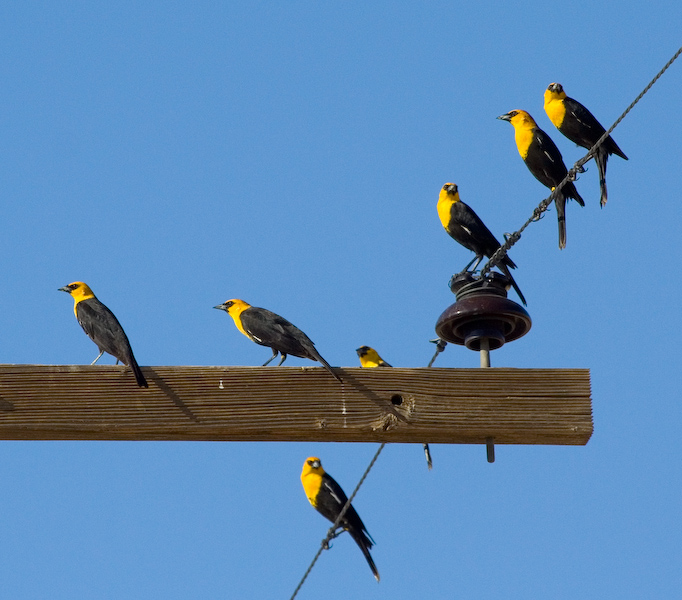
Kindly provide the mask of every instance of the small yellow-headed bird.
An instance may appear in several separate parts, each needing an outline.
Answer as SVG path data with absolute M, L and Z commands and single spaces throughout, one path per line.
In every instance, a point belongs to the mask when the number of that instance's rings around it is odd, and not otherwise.
M 232 317 L 239 331 L 257 344 L 272 348 L 273 356 L 262 365 L 266 367 L 280 352 L 281 358 L 278 366 L 282 364 L 288 355 L 319 361 L 337 380 L 341 381 L 340 377 L 335 373 L 327 362 L 319 353 L 307 335 L 287 320 L 273 312 L 266 309 L 252 306 L 240 299 L 232 299 L 214 307 L 215 309 L 224 310 Z
M 341 487 L 331 476 L 324 471 L 319 458 L 315 457 L 308 457 L 304 463 L 301 475 L 301 480 L 306 496 L 313 507 L 326 518 L 334 524 L 348 499 Z M 379 573 L 369 551 L 375 543 L 371 537 L 355 509 L 350 505 L 340 522 L 339 527 L 348 532 L 360 548 L 368 563 L 376 580 L 380 580 Z
M 393 366 L 383 360 L 376 350 L 368 346 L 362 346 L 355 350 L 359 358 L 362 367 L 364 368 L 391 367 Z
M 479 265 L 484 256 L 491 258 L 500 245 L 496 238 L 473 210 L 460 199 L 457 185 L 453 183 L 445 183 L 440 192 L 437 207 L 440 220 L 447 233 L 454 239 L 466 248 L 474 252 L 476 256 L 463 270 L 467 270 L 476 260 L 473 270 Z M 526 306 L 526 300 L 510 272 L 510 268 L 516 268 L 515 264 L 506 254 L 497 265 L 509 279 L 522 302 Z
M 550 120 L 561 133 L 576 144 L 589 150 L 599 140 L 606 130 L 586 107 L 579 102 L 567 96 L 561 84 L 557 83 L 551 83 L 544 93 L 544 108 Z M 595 152 L 594 157 L 599 171 L 601 197 L 600 202 L 601 208 L 607 203 L 607 190 L 605 178 L 608 158 L 610 154 L 615 154 L 628 161 L 628 158 L 609 135 Z
M 358 356 L 362 367 L 365 368 L 390 367 L 392 366 L 382 359 L 376 350 L 368 346 L 362 346 L 355 350 Z M 433 466 L 430 450 L 428 443 L 423 443 L 423 447 L 427 463 L 428 469 L 431 470 Z
M 147 382 L 138 365 L 134 356 L 128 339 L 121 325 L 113 313 L 102 303 L 97 299 L 89 286 L 83 282 L 74 282 L 59 289 L 71 295 L 74 300 L 74 311 L 77 319 L 83 329 L 90 339 L 98 346 L 100 353 L 91 364 L 95 364 L 105 351 L 115 357 L 117 361 L 131 367 L 139 387 L 148 387 Z
M 552 190 L 565 178 L 568 172 L 560 152 L 548 134 L 538 127 L 534 120 L 525 110 L 513 110 L 496 118 L 512 123 L 515 131 L 515 139 L 518 151 L 531 173 L 545 186 Z M 565 206 L 567 198 L 573 198 L 583 207 L 584 202 L 572 181 L 568 181 L 562 188 L 555 199 L 559 231 L 559 248 L 563 249 L 566 244 L 566 227 Z

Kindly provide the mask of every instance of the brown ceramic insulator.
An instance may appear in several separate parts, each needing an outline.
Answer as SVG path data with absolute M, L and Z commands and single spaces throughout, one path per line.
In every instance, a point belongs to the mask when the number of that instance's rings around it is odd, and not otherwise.
M 489 340 L 489 349 L 493 350 L 526 334 L 531 329 L 531 318 L 525 309 L 506 297 L 506 290 L 509 285 L 509 279 L 503 274 L 492 272 L 483 279 L 477 279 L 470 273 L 459 273 L 450 280 L 450 287 L 457 297 L 457 302 L 443 312 L 436 323 L 436 335 L 447 342 L 463 345 L 472 350 L 479 351 L 481 339 L 485 338 Z

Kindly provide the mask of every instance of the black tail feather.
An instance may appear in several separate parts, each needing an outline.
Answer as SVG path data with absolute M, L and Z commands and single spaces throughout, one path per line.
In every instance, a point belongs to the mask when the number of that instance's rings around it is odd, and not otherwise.
M 141 387 L 148 388 L 148 384 L 141 370 L 134 357 L 131 354 L 130 366 L 132 369 L 136 379 L 138 386 Z
M 378 583 L 380 580 L 380 576 L 377 568 L 373 560 L 369 550 L 373 545 L 363 531 L 357 532 L 349 529 L 349 532 L 363 553 L 370 568 Z
M 330 374 L 340 382 L 342 382 L 341 378 L 337 375 L 329 364 L 319 353 L 313 346 L 309 351 L 314 356 L 315 360 L 319 361 Z
M 527 305 L 526 300 L 520 289 L 514 279 L 509 269 L 506 264 L 500 264 L 499 267 L 509 279 L 512 286 L 521 300 L 525 307 Z

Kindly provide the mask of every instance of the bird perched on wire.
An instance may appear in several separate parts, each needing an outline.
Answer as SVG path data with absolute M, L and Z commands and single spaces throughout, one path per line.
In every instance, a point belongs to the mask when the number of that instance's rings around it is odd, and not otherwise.
M 496 118 L 512 123 L 515 131 L 515 139 L 518 151 L 531 173 L 544 185 L 552 190 L 565 178 L 568 173 L 561 154 L 557 147 L 548 134 L 538 127 L 534 120 L 525 110 L 513 110 Z M 563 249 L 566 245 L 566 227 L 565 206 L 567 198 L 573 198 L 583 207 L 584 202 L 572 181 L 568 181 L 556 195 L 555 200 L 559 231 L 559 248 Z
M 277 366 L 282 364 L 288 355 L 319 361 L 337 380 L 341 381 L 340 377 L 335 373 L 327 362 L 319 353 L 307 335 L 287 320 L 273 312 L 266 309 L 252 306 L 240 299 L 232 299 L 214 307 L 215 309 L 224 310 L 232 317 L 239 331 L 257 344 L 272 348 L 273 354 L 262 366 L 268 365 L 280 353 L 281 359 Z
M 495 237 L 474 211 L 460 199 L 457 185 L 453 183 L 446 183 L 441 189 L 437 205 L 438 214 L 442 224 L 448 234 L 466 248 L 474 252 L 476 257 L 464 268 L 464 272 L 475 262 L 472 271 L 476 269 L 484 257 L 491 257 L 501 245 Z M 516 268 L 515 264 L 506 253 L 496 266 L 509 278 L 510 282 L 524 305 L 526 305 L 526 300 L 510 272 L 510 268 Z
M 327 519 L 335 523 L 348 499 L 341 487 L 322 467 L 320 459 L 316 457 L 308 457 L 304 463 L 301 475 L 301 480 L 306 496 L 313 507 Z M 369 551 L 375 543 L 355 509 L 351 504 L 337 526 L 341 529 L 340 533 L 335 532 L 332 539 L 344 531 L 348 531 L 361 550 L 376 580 L 380 580 L 379 573 Z
M 358 356 L 362 367 L 364 368 L 393 367 L 384 360 L 383 360 L 376 350 L 368 346 L 362 346 L 355 350 Z M 423 447 L 427 463 L 428 469 L 431 470 L 433 466 L 432 459 L 428 443 L 423 443 Z
M 589 150 L 599 140 L 606 130 L 586 107 L 579 102 L 567 96 L 561 84 L 557 83 L 551 83 L 544 93 L 544 108 L 550 120 L 561 133 L 576 144 Z M 601 208 L 607 203 L 607 190 L 605 178 L 608 158 L 610 154 L 615 154 L 628 161 L 628 159 L 609 134 L 593 155 L 598 168 L 601 194 L 600 201 Z
M 121 325 L 113 313 L 102 303 L 97 299 L 89 286 L 83 282 L 74 282 L 58 289 L 70 294 L 74 300 L 74 312 L 79 323 L 85 332 L 100 350 L 99 354 L 91 364 L 94 365 L 105 352 L 115 357 L 117 361 L 131 367 L 139 387 L 148 387 L 147 382 L 134 356 L 128 339 Z

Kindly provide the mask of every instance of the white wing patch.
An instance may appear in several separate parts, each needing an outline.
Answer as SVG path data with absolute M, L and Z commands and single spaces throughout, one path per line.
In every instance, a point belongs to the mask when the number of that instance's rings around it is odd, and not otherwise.
M 330 493 L 330 494 L 335 500 L 339 505 L 343 506 L 344 503 L 345 505 L 345 501 L 342 501 L 341 499 L 335 492 L 329 484 L 325 482 L 325 486 L 326 488 Z

